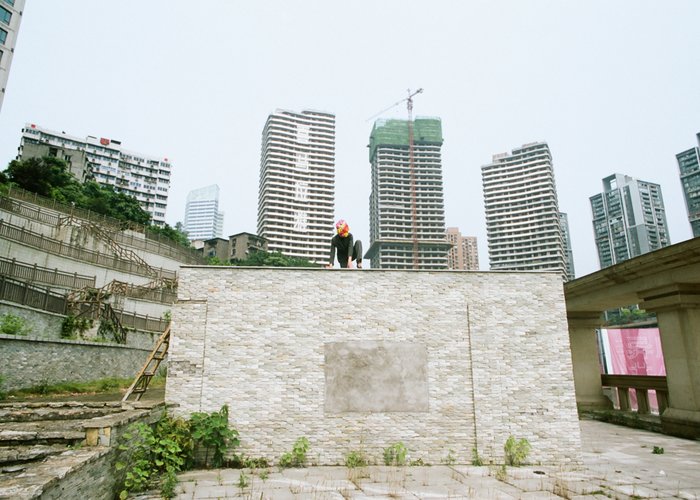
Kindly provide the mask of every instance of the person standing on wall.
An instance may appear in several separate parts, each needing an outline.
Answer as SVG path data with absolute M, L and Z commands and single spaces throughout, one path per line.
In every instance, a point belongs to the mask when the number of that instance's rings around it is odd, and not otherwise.
M 336 253 L 336 249 L 339 264 L 341 268 L 352 268 L 352 261 L 355 260 L 358 269 L 362 269 L 362 244 L 360 240 L 354 241 L 354 238 L 346 221 L 342 219 L 335 224 L 337 233 L 331 240 L 330 262 L 326 267 L 329 269 L 333 268 Z

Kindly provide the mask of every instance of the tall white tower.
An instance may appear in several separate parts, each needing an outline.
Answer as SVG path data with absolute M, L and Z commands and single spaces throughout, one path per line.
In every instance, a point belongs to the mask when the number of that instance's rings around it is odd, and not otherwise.
M 0 107 L 1 109 L 4 98 L 18 33 L 24 8 L 25 0 L 6 0 L 0 3 Z
M 268 117 L 262 136 L 261 161 L 258 206 L 258 235 L 267 239 L 269 252 L 277 251 L 287 256 L 301 258 L 320 264 L 328 263 L 330 240 L 333 234 L 335 171 L 335 116 L 329 113 L 305 110 L 300 113 L 282 110 L 277 110 Z
M 186 200 L 186 208 L 185 213 L 184 228 L 190 240 L 203 240 L 220 237 L 222 237 L 224 213 L 219 211 L 219 186 L 215 184 L 209 186 L 194 190 L 189 193 Z
M 565 254 L 551 153 L 547 144 L 538 142 L 524 145 L 507 153 L 493 155 L 492 163 L 482 167 L 482 175 L 490 266 L 491 270 L 513 270 L 520 271 L 551 270 L 560 272 L 567 280 L 567 260 Z

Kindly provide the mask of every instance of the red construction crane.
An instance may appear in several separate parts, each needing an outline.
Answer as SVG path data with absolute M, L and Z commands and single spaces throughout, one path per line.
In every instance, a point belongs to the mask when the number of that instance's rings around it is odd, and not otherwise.
M 369 118 L 368 121 L 380 115 L 405 101 L 407 103 L 408 121 L 409 170 L 411 197 L 412 233 L 413 253 L 413 268 L 418 270 L 420 261 L 419 254 L 417 212 L 416 177 L 415 167 L 414 148 L 414 140 L 413 105 L 413 97 L 418 94 L 422 93 L 424 89 L 420 88 L 412 92 L 408 89 L 408 97 L 396 102 L 391 106 L 376 114 Z
M 409 168 L 410 176 L 411 198 L 412 230 L 413 256 L 413 267 L 415 271 L 419 268 L 419 247 L 418 238 L 417 215 L 417 204 L 416 181 L 414 150 L 414 134 L 412 110 L 413 110 L 413 96 L 423 92 L 421 88 L 412 93 L 408 88 L 408 96 L 406 100 L 407 104 L 408 118 Z

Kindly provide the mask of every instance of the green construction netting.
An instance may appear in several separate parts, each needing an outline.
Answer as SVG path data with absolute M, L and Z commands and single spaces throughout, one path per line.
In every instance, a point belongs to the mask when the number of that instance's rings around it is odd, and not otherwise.
M 370 137 L 369 150 L 370 148 L 369 156 L 371 161 L 375 153 L 377 147 L 381 145 L 394 146 L 408 146 L 408 121 L 396 119 L 380 119 L 375 122 Z M 441 125 L 441 120 L 438 118 L 416 118 L 414 121 L 414 144 L 442 144 L 443 140 Z

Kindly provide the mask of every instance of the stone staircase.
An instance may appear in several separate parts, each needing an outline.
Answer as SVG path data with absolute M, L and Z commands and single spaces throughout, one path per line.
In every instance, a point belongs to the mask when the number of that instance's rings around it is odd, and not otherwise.
M 71 498 L 112 498 L 115 478 L 113 472 L 115 447 L 119 438 L 130 423 L 137 421 L 155 422 L 162 414 L 165 406 L 162 402 L 152 401 L 126 404 L 111 402 L 66 402 L 6 403 L 0 404 L 0 498 L 61 498 L 67 495 Z

